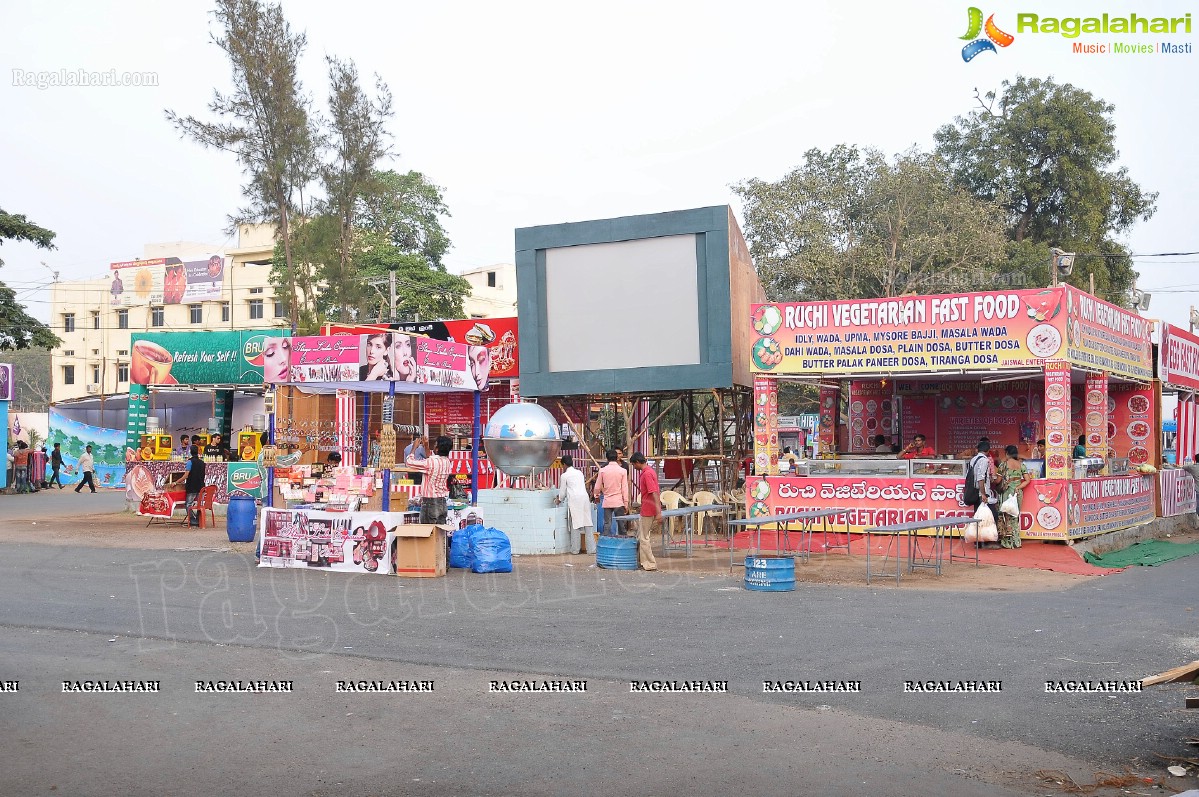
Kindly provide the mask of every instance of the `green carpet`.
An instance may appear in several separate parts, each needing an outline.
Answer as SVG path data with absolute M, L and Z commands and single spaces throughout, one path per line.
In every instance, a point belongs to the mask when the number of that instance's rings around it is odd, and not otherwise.
M 1183 544 L 1160 540 L 1147 540 L 1136 543 L 1127 548 L 1109 552 L 1101 555 L 1087 552 L 1083 555 L 1086 561 L 1093 565 L 1110 568 L 1125 567 L 1133 565 L 1154 566 L 1180 558 L 1199 553 L 1199 543 L 1191 544 Z

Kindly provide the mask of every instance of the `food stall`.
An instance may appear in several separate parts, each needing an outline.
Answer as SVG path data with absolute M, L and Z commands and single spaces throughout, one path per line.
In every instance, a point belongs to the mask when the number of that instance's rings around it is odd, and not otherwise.
M 849 530 L 972 512 L 960 500 L 968 460 L 981 436 L 990 439 L 993 455 L 1002 458 L 1005 445 L 1014 444 L 1038 476 L 1022 494 L 1021 537 L 1064 541 L 1132 526 L 1154 518 L 1157 487 L 1154 478 L 1136 472 L 1137 465 L 1159 465 L 1160 386 L 1154 380 L 1150 321 L 1068 285 L 1046 289 L 751 306 L 756 474 L 774 474 L 778 457 L 777 390 L 778 380 L 799 380 L 819 387 L 820 402 L 817 435 L 822 458 L 798 462 L 793 475 L 756 475 L 747 486 L 749 516 L 843 507 Z M 936 455 L 905 459 L 893 453 L 874 453 L 881 435 L 885 445 L 905 447 L 919 433 Z M 1083 437 L 1086 457 L 1073 457 L 1078 437 Z M 1045 440 L 1043 462 L 1036 445 Z

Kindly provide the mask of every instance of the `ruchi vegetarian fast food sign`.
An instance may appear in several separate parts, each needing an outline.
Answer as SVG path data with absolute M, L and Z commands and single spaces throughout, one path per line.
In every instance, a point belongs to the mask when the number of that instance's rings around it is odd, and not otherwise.
M 1080 364 L 1098 365 L 1114 373 L 1142 377 L 1151 372 L 1147 321 L 1069 288 L 842 301 L 752 305 L 750 322 L 755 336 L 750 355 L 753 372 L 787 374 L 814 373 L 867 374 L 1041 366 L 1045 360 L 1066 358 L 1068 313 L 1078 322 L 1070 334 L 1077 335 L 1070 350 Z

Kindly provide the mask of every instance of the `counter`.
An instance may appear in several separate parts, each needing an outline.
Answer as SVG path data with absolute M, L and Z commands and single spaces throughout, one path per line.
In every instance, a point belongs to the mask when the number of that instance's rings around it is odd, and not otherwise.
M 231 491 L 240 490 L 260 499 L 262 489 L 257 464 L 253 462 L 205 462 L 205 484 L 217 486 L 216 503 L 227 504 Z M 162 487 L 171 475 L 185 472 L 185 461 L 145 461 L 126 463 L 125 481 L 127 501 L 137 505 L 146 493 Z

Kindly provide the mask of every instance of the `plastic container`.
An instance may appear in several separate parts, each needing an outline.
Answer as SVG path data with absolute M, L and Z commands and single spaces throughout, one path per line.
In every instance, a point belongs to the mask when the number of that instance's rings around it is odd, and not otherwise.
M 747 556 L 745 560 L 745 574 L 744 585 L 747 590 L 768 592 L 791 591 L 795 590 L 795 559 L 790 556 Z
M 227 534 L 230 542 L 248 542 L 254 540 L 256 532 L 256 501 L 252 496 L 241 494 L 235 494 L 230 496 L 227 515 Z
M 638 569 L 638 539 L 631 537 L 600 536 L 597 547 L 597 564 L 601 567 L 607 569 L 634 570 Z

